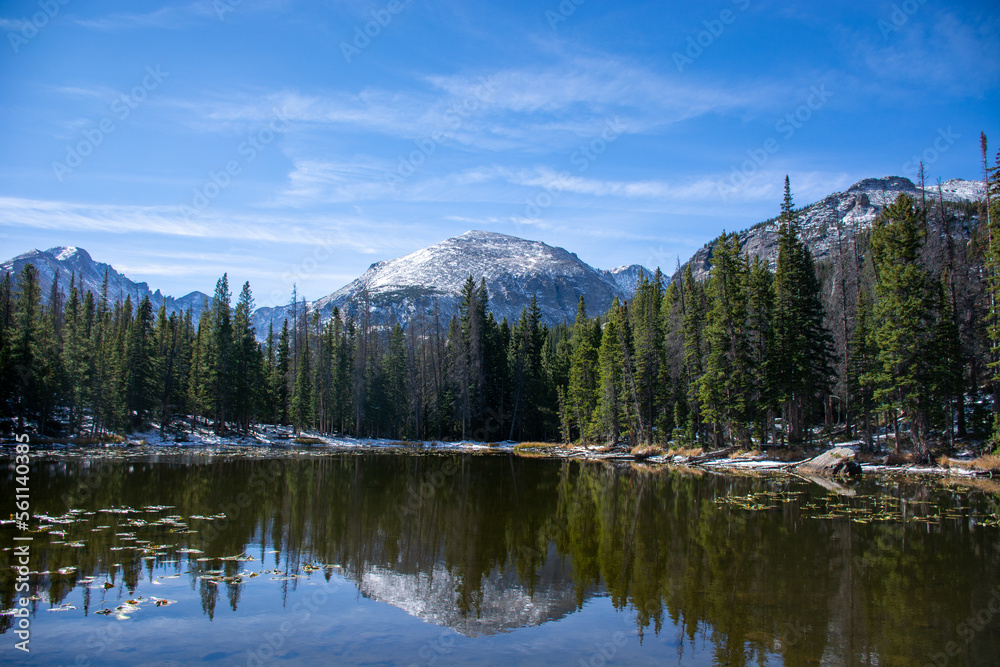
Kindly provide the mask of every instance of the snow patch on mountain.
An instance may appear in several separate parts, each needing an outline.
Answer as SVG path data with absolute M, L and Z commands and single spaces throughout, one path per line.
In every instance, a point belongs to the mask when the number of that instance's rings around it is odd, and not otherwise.
M 433 317 L 435 312 L 446 322 L 458 308 L 463 285 L 470 275 L 478 285 L 482 279 L 486 282 L 490 309 L 498 319 L 516 320 L 535 295 L 545 323 L 552 324 L 574 321 L 580 296 L 584 297 L 590 315 L 606 312 L 615 297 L 630 300 L 640 276 L 650 273 L 637 264 L 607 271 L 596 270 L 565 249 L 494 232 L 470 231 L 461 235 L 398 258 L 375 263 L 360 277 L 333 293 L 310 304 L 308 309 L 319 311 L 323 320 L 330 319 L 335 306 L 343 313 L 358 318 L 367 310 L 373 321 L 385 323 L 397 321 L 405 323 L 418 316 Z M 278 328 L 281 321 L 291 314 L 288 306 L 259 312 L 258 331 L 265 331 L 271 322 Z

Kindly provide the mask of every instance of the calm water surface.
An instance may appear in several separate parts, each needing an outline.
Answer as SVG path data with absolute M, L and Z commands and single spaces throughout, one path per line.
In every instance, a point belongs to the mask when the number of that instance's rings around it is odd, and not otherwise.
M 1000 533 L 996 490 L 934 487 L 891 480 L 867 480 L 839 493 L 795 478 L 727 476 L 687 471 L 492 455 L 268 454 L 235 458 L 193 453 L 104 459 L 80 454 L 51 454 L 31 467 L 33 529 L 30 656 L 14 649 L 13 616 L 0 616 L 0 661 L 10 664 L 121 665 L 452 665 L 939 665 L 1000 665 Z M 7 611 L 15 605 L 13 526 L 0 528 L 0 606 Z M 14 471 L 9 464 L 0 475 L 2 517 L 13 512 Z

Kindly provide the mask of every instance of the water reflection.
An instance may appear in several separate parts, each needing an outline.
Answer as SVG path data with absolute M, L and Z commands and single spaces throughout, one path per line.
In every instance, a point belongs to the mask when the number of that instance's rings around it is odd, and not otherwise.
M 715 664 L 744 665 L 779 660 L 785 664 L 924 664 L 954 641 L 967 664 L 988 664 L 1000 651 L 1000 622 L 985 625 L 966 643 L 957 625 L 989 604 L 999 583 L 1000 542 L 995 495 L 888 482 L 865 482 L 854 497 L 831 496 L 825 489 L 791 478 L 764 479 L 501 456 L 339 455 L 227 459 L 196 455 L 116 460 L 64 457 L 36 463 L 31 473 L 33 512 L 44 517 L 34 543 L 36 614 L 67 601 L 75 588 L 84 587 L 82 614 L 108 609 L 104 588 L 132 595 L 141 583 L 180 578 L 199 591 L 203 616 L 213 619 L 220 604 L 236 610 L 260 581 L 279 581 L 286 595 L 313 577 L 345 576 L 365 596 L 470 637 L 486 637 L 565 618 L 596 596 L 608 596 L 616 608 L 630 613 L 640 634 L 678 633 L 678 651 L 699 637 L 708 638 Z M 0 603 L 9 610 L 15 598 L 10 549 L 1 554 Z M 11 616 L 2 616 L 0 630 L 10 630 Z M 2 485 L 13 488 L 12 471 Z

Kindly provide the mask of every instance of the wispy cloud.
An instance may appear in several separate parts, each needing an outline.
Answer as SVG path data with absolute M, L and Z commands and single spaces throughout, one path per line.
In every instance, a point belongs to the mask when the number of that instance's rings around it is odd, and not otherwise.
M 186 218 L 178 206 L 143 206 L 92 204 L 0 197 L 0 217 L 6 227 L 26 227 L 43 230 L 121 234 L 144 234 L 201 239 L 233 239 L 297 245 L 333 244 L 362 253 L 371 253 L 382 244 L 371 242 L 385 232 L 385 223 L 347 216 L 337 217 L 327 215 L 310 217 L 282 215 L 257 215 L 207 212 L 194 219 Z
M 293 123 L 309 126 L 350 128 L 402 139 L 417 139 L 434 136 L 444 142 L 488 150 L 516 149 L 542 151 L 600 133 L 608 118 L 620 118 L 627 134 L 655 132 L 679 122 L 708 114 L 744 114 L 774 107 L 794 88 L 785 84 L 755 82 L 751 85 L 707 84 L 672 78 L 631 62 L 610 58 L 572 58 L 549 66 L 416 78 L 409 87 L 391 91 L 372 86 L 359 91 L 318 93 L 287 90 L 241 94 L 228 99 L 179 101 L 190 120 L 204 129 L 228 130 L 247 123 L 264 121 L 279 113 Z
M 196 2 L 181 6 L 172 6 L 168 5 L 152 11 L 143 13 L 117 13 L 97 18 L 71 18 L 74 22 L 83 27 L 104 31 L 138 28 L 178 29 L 188 27 L 207 18 L 217 18 L 217 13 L 210 1 Z
M 218 21 L 233 12 L 248 12 L 282 8 L 288 4 L 287 0 L 199 0 L 185 5 L 167 5 L 146 13 L 114 13 L 98 18 L 85 18 L 74 17 L 70 19 L 82 27 L 104 31 L 112 31 L 139 28 L 183 29 L 207 20 Z

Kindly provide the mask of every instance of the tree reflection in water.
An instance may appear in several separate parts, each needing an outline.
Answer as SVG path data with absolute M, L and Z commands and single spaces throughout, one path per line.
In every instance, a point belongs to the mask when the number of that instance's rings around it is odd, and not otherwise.
M 864 482 L 854 498 L 840 498 L 792 477 L 751 478 L 575 461 L 550 461 L 498 455 L 339 455 L 278 458 L 218 458 L 188 455 L 109 460 L 66 457 L 36 463 L 31 474 L 34 513 L 68 520 L 35 537 L 36 569 L 49 572 L 75 565 L 77 571 L 39 577 L 35 585 L 56 605 L 89 575 L 134 591 L 143 577 L 181 575 L 200 591 L 204 613 L 212 618 L 221 598 L 234 611 L 255 584 L 245 573 L 263 568 L 282 577 L 286 593 L 314 569 L 328 579 L 339 570 L 365 595 L 473 637 L 546 623 L 573 613 L 594 596 L 608 595 L 616 608 L 630 612 L 640 633 L 678 632 L 689 639 L 707 635 L 718 664 L 753 665 L 776 653 L 788 664 L 922 664 L 954 640 L 970 664 L 985 664 L 1000 653 L 1000 632 L 986 627 L 966 646 L 955 626 L 988 603 L 999 582 L 1000 529 L 979 524 L 996 512 L 996 496 L 983 492 L 960 492 L 896 482 Z M 15 598 L 11 550 L 0 556 L 3 608 L 10 608 Z M 12 618 L 3 616 L 0 629 L 9 631 Z M 83 547 L 68 546 L 73 537 L 86 541 Z M 5 489 L 14 486 L 8 470 Z

